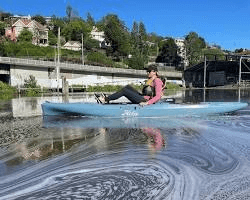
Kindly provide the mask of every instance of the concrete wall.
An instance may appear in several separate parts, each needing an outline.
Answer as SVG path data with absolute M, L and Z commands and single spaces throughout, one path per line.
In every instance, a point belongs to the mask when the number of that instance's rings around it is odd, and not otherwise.
M 69 86 L 74 85 L 84 85 L 82 86 L 99 84 L 104 85 L 124 85 L 133 83 L 138 85 L 146 79 L 146 74 L 145 78 L 135 77 L 131 77 L 131 78 L 123 76 L 119 76 L 110 74 L 103 75 L 95 73 L 90 73 L 84 72 L 80 73 L 68 72 L 63 72 L 63 70 L 60 74 L 59 85 L 60 89 L 62 86 L 62 77 L 66 77 L 66 81 L 68 81 Z M 37 84 L 43 87 L 53 88 L 57 88 L 57 82 L 55 72 L 52 72 L 52 76 L 48 71 L 48 69 L 44 68 L 40 68 L 28 66 L 21 66 L 11 65 L 10 69 L 10 73 L 11 81 L 10 79 L 11 86 L 18 86 L 22 87 L 24 85 L 25 81 L 29 79 L 31 74 L 37 80 Z
M 29 79 L 30 75 L 33 75 L 37 81 L 38 84 L 44 87 L 48 87 L 48 70 L 45 68 L 40 68 L 28 66 L 19 66 L 11 65 L 10 70 L 10 82 L 11 86 L 22 86 L 24 85 L 24 81 Z
M 133 83 L 138 84 L 146 79 L 146 75 L 145 70 L 125 69 L 121 68 L 99 67 L 101 66 L 84 65 L 68 63 L 60 63 L 60 74 L 59 76 L 60 80 L 57 85 L 56 72 L 57 63 L 50 61 L 39 60 L 25 59 L 6 57 L 0 57 L 0 69 L 5 76 L 10 76 L 10 84 L 13 86 L 23 86 L 25 79 L 29 79 L 30 75 L 33 75 L 37 81 L 38 84 L 43 87 L 57 88 L 57 86 L 62 87 L 62 77 L 65 77 L 69 84 L 69 86 L 74 85 L 82 85 L 109 84 L 113 84 L 124 85 Z M 181 85 L 182 76 L 182 72 L 178 72 L 160 71 L 160 76 L 167 78 L 169 82 L 173 82 Z M 10 73 L 10 75 L 6 74 L 8 70 L 3 71 L 7 65 Z

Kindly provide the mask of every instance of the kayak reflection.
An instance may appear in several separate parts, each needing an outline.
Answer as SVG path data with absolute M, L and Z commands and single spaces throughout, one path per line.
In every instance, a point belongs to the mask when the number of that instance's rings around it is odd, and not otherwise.
M 8 151 L 12 156 L 6 160 L 6 164 L 9 166 L 19 165 L 27 160 L 41 160 L 56 156 L 63 153 L 71 151 L 72 148 L 76 150 L 79 146 L 89 149 L 86 151 L 87 155 L 101 153 L 108 151 L 120 151 L 128 148 L 128 143 L 135 147 L 146 147 L 149 151 L 151 155 L 163 150 L 163 148 L 169 147 L 168 142 L 169 138 L 169 134 L 188 136 L 192 137 L 193 134 L 197 134 L 197 130 L 204 127 L 198 120 L 194 120 L 191 118 L 137 118 L 107 118 L 67 117 L 43 117 L 43 127 L 38 137 L 32 137 L 24 139 L 18 142 L 10 141 Z M 87 143 L 87 147 L 83 145 Z
M 97 117 L 74 117 L 54 116 L 44 116 L 43 119 L 43 127 L 48 128 L 58 127 L 79 128 L 149 128 L 147 127 L 154 128 L 173 128 L 185 126 L 186 127 L 194 126 L 195 125 L 193 121 L 192 119 L 192 124 L 190 124 L 190 118 L 185 118 L 163 117 L 157 117 L 149 118 L 145 117 L 139 118 L 141 117 L 119 118 Z M 199 126 L 198 122 L 196 126 Z

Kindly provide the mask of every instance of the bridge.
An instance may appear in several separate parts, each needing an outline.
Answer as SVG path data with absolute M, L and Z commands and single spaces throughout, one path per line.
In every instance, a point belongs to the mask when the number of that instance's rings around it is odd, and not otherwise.
M 17 58 L 7 57 L 0 57 L 0 80 L 5 82 L 9 82 L 13 86 L 19 86 L 23 85 L 25 80 L 30 78 L 28 76 L 33 75 L 36 79 L 38 84 L 44 87 L 55 88 L 59 84 L 61 88 L 61 78 L 64 78 L 68 81 L 69 85 L 80 85 L 103 84 L 107 83 L 118 84 L 122 85 L 130 83 L 137 83 L 146 79 L 146 75 L 144 70 L 140 70 L 120 68 L 115 68 L 87 65 L 68 63 L 63 62 L 59 63 L 51 61 L 39 60 Z M 170 81 L 175 82 L 181 84 L 182 76 L 182 72 L 177 72 L 159 71 L 160 75 L 166 77 Z M 59 80 L 59 83 L 56 82 Z

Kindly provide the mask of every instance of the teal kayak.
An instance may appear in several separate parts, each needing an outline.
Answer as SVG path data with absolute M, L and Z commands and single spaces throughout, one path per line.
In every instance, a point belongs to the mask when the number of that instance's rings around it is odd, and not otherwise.
M 143 107 L 137 104 L 103 104 L 82 102 L 76 103 L 64 103 L 50 102 L 46 102 L 42 104 L 43 116 L 50 116 L 65 115 L 70 116 L 77 115 L 88 116 L 111 117 L 155 117 L 170 116 L 174 116 L 207 115 L 221 113 L 233 112 L 248 106 L 248 103 L 234 102 L 210 102 L 195 104 L 174 104 L 166 102 L 160 102 L 155 104 L 149 105 Z

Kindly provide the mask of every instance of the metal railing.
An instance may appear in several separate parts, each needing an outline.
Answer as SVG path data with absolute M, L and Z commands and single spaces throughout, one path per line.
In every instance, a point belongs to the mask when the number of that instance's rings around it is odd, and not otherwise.
M 62 62 L 60 64 L 59 63 L 60 69 L 64 69 L 80 71 L 96 72 L 103 73 L 101 72 L 108 73 L 113 73 L 137 75 L 141 76 L 145 76 L 145 70 L 128 69 L 118 68 L 104 67 L 89 65 L 75 64 Z M 36 67 L 55 68 L 59 64 L 57 63 L 53 61 L 35 60 L 31 59 L 13 58 L 9 57 L 0 57 L 0 63 L 11 64 L 19 65 L 36 66 Z M 161 75 L 168 77 L 178 78 L 182 78 L 182 73 L 180 72 L 170 72 L 160 71 Z

